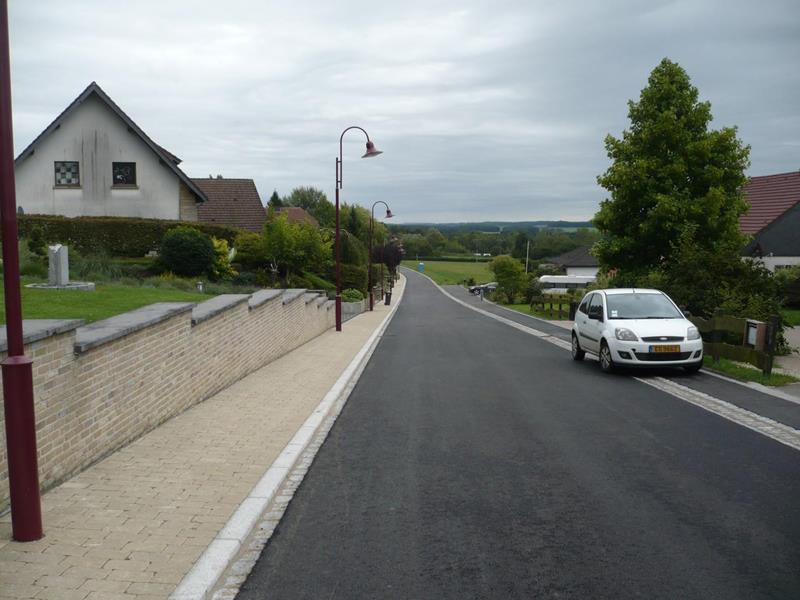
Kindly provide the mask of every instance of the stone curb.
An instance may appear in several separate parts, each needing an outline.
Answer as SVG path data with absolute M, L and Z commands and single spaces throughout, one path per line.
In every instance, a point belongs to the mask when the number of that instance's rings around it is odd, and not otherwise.
M 173 593 L 169 596 L 169 600 L 204 600 L 220 581 L 224 573 L 236 560 L 246 540 L 254 530 L 262 515 L 269 507 L 276 493 L 317 434 L 331 417 L 336 418 L 343 407 L 369 359 L 400 304 L 402 294 L 347 367 L 287 445 L 220 531 Z

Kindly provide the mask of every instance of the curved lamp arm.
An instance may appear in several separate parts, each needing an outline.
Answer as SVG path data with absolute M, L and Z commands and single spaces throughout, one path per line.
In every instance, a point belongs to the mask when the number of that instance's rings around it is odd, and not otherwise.
M 336 184 L 338 189 L 342 189 L 343 141 L 344 134 L 353 129 L 360 130 L 365 136 L 367 140 L 366 145 L 366 151 L 362 158 L 370 158 L 378 155 L 382 153 L 382 151 L 376 149 L 374 144 L 370 139 L 366 130 L 358 126 L 350 126 L 345 128 L 340 136 L 340 152 L 337 164 L 337 177 Z

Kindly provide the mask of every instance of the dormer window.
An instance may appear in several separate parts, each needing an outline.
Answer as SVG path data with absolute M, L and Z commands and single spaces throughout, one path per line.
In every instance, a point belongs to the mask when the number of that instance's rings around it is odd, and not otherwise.
M 136 186 L 136 163 L 132 162 L 113 162 L 112 164 L 113 174 L 113 186 Z
M 80 187 L 79 162 L 77 161 L 55 161 L 54 165 L 55 177 L 55 186 L 60 187 Z

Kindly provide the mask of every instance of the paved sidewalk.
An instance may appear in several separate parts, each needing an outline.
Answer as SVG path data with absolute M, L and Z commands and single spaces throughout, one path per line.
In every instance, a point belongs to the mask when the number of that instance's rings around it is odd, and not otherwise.
M 329 331 L 158 427 L 153 431 L 43 495 L 44 540 L 24 544 L 11 541 L 10 514 L 0 518 L 0 599 L 163 599 L 169 596 L 281 451 L 321 401 L 391 308 L 376 303 L 375 309 L 347 322 L 340 333 Z M 392 298 L 399 298 L 404 282 L 402 278 Z

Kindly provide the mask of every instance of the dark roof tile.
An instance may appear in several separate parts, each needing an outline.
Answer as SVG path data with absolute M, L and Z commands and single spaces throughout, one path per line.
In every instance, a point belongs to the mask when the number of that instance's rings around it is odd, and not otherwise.
M 800 202 L 800 171 L 780 174 L 752 177 L 743 189 L 750 206 L 749 210 L 740 217 L 740 227 L 743 232 L 749 234 L 755 234 L 778 218 Z
M 192 178 L 193 183 L 207 196 L 207 201 L 198 206 L 198 217 L 200 222 L 234 227 L 253 232 L 261 232 L 266 219 L 266 214 L 253 179 L 202 178 Z

